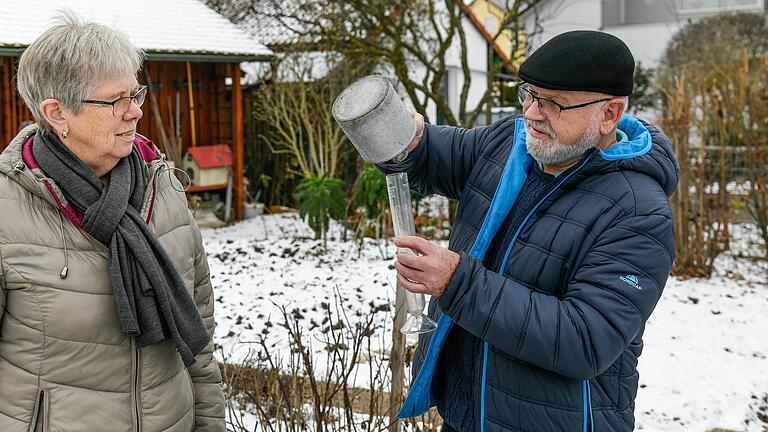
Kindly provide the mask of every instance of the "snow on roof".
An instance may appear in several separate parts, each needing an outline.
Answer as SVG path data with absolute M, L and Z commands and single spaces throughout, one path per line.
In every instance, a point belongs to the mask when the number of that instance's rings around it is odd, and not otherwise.
M 187 149 L 189 154 L 201 169 L 211 168 L 215 168 L 232 166 L 232 153 L 228 145 L 218 144 L 220 145 L 213 145 L 189 147 Z
M 3 0 L 0 6 L 0 48 L 22 48 L 27 46 L 46 29 L 52 25 L 52 20 L 59 10 L 71 9 L 87 21 L 98 22 L 126 33 L 133 44 L 147 52 L 160 57 L 164 54 L 186 54 L 236 57 L 240 60 L 255 60 L 271 56 L 272 52 L 253 36 L 248 34 L 198 0 L 133 0 L 129 3 L 98 0 Z

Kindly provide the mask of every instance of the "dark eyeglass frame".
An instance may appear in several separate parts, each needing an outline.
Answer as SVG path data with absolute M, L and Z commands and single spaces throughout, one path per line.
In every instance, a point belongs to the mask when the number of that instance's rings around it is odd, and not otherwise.
M 534 101 L 538 103 L 541 110 L 542 107 L 540 101 L 545 101 L 552 104 L 558 108 L 558 111 L 554 113 L 555 119 L 559 119 L 560 115 L 560 112 L 575 109 L 582 108 L 594 104 L 611 100 L 615 98 L 604 98 L 584 103 L 566 106 L 559 103 L 551 99 L 539 96 L 530 89 L 530 83 L 522 82 L 517 85 L 518 99 L 522 106 L 524 111 L 526 111 L 525 104 L 528 95 L 531 95 L 532 100 L 528 108 L 532 105 Z
M 128 109 L 121 114 L 121 116 L 125 114 L 130 107 L 130 102 L 135 102 L 139 107 L 142 106 L 146 98 L 147 86 L 140 86 L 138 90 L 133 94 L 129 96 L 120 97 L 112 101 L 96 100 L 90 99 L 86 99 L 79 101 L 82 103 L 92 104 L 104 106 L 111 106 L 113 111 L 113 116 L 118 117 L 115 108 L 116 104 L 125 99 L 130 99 L 128 106 Z M 136 99 L 142 96 L 141 103 Z

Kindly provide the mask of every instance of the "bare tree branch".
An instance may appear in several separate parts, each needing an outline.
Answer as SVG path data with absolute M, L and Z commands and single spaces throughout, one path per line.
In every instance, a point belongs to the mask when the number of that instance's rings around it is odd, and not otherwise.
M 486 34 L 485 29 L 470 27 L 478 24 L 467 19 L 467 10 L 461 0 L 208 0 L 217 10 L 251 30 L 275 49 L 288 49 L 292 46 L 337 52 L 350 59 L 361 59 L 380 64 L 394 76 L 417 110 L 424 115 L 430 106 L 435 108 L 445 123 L 466 126 L 473 124 L 479 110 L 493 100 L 495 89 L 487 89 L 477 102 L 471 95 L 472 69 L 469 62 L 468 32 L 479 31 Z M 503 52 L 510 48 L 510 56 L 503 62 L 494 62 L 493 70 L 487 71 L 494 78 L 504 68 L 514 72 L 523 52 L 521 41 L 525 41 L 523 19 L 523 14 L 537 14 L 536 8 L 543 0 L 507 0 L 505 9 L 488 43 L 494 45 L 503 40 L 511 40 L 512 47 L 500 47 Z M 458 95 L 452 95 L 445 85 L 451 68 L 460 68 Z M 458 98 L 458 107 L 452 110 L 450 102 L 454 96 Z M 274 35 L 274 40 L 269 40 L 269 35 Z

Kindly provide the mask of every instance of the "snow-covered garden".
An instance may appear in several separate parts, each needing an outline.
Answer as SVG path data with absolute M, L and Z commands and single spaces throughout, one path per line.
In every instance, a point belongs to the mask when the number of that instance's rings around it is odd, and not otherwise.
M 287 360 L 291 354 L 287 329 L 279 325 L 283 319 L 281 307 L 286 308 L 290 320 L 297 322 L 316 357 L 318 376 L 323 374 L 328 352 L 323 331 L 329 311 L 346 316 L 351 323 L 361 320 L 374 311 L 377 322 L 371 337 L 373 358 L 363 357 L 350 376 L 350 385 L 363 388 L 371 384 L 371 369 L 379 370 L 386 366 L 395 293 L 392 243 L 370 239 L 342 241 L 343 228 L 332 224 L 327 245 L 313 239 L 312 230 L 301 221 L 295 212 L 256 217 L 225 228 L 203 231 L 216 294 L 217 341 L 220 360 L 236 364 L 249 361 L 263 351 L 258 342 L 262 336 L 274 357 Z M 640 387 L 636 403 L 636 429 L 646 431 L 709 431 L 713 430 L 764 431 L 768 426 L 768 312 L 768 269 L 760 262 L 741 257 L 751 252 L 757 240 L 757 235 L 745 226 L 732 227 L 732 250 L 717 258 L 715 274 L 711 279 L 683 279 L 671 277 L 645 332 L 645 349 L 639 363 Z M 256 417 L 246 417 L 245 423 L 254 426 Z

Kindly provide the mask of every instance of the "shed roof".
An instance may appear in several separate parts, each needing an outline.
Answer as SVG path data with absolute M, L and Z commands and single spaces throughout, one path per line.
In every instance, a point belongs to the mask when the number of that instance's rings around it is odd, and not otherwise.
M 87 21 L 98 22 L 126 33 L 134 45 L 146 51 L 150 59 L 231 62 L 262 60 L 271 56 L 273 52 L 255 38 L 242 30 L 198 0 L 133 0 L 129 2 L 120 2 L 100 0 L 3 0 L 0 6 L 0 55 L 17 55 L 47 28 L 51 26 L 52 20 L 58 10 L 70 9 Z
M 218 145 L 213 145 L 189 147 L 186 149 L 190 155 L 200 168 L 204 169 L 209 168 L 227 167 L 232 166 L 232 154 L 229 146 L 222 144 Z

